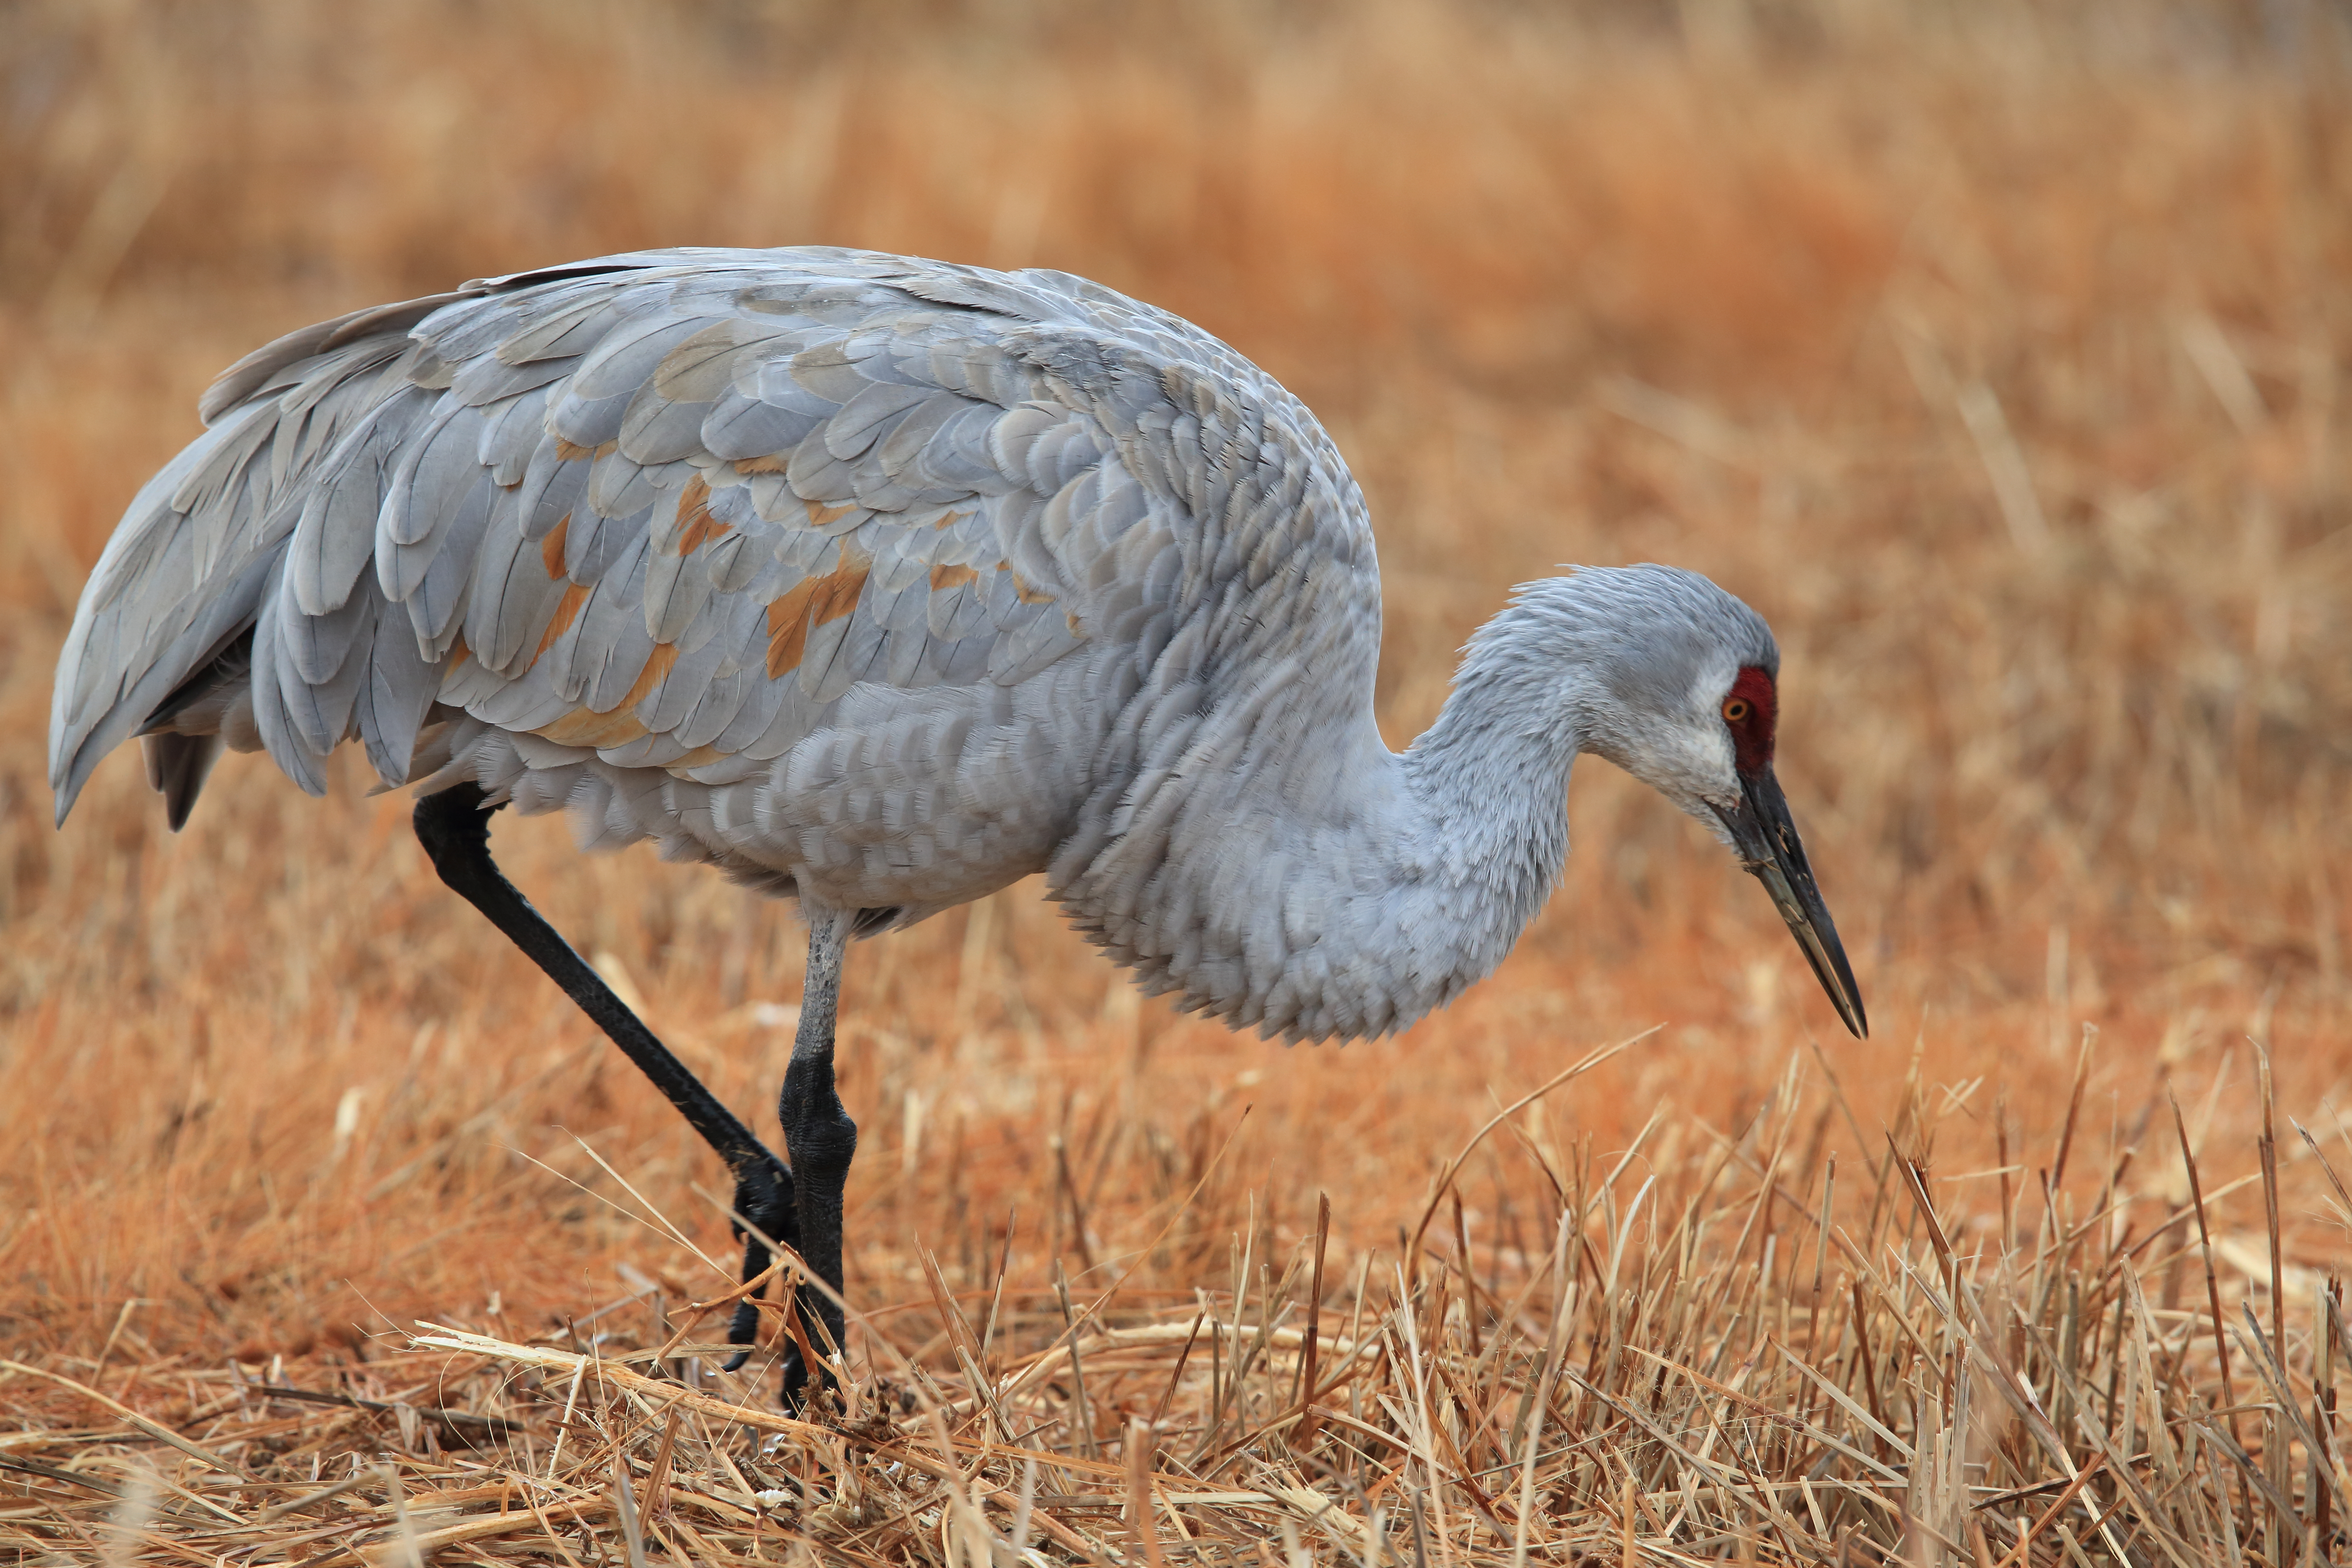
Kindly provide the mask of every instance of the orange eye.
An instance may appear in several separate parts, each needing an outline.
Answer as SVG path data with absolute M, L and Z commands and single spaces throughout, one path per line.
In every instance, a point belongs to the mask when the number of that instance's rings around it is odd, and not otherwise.
M 1743 698 L 1732 697 L 1725 701 L 1722 708 L 1723 716 L 1727 722 L 1734 724 L 1740 723 L 1748 718 L 1752 710 L 1748 701 Z

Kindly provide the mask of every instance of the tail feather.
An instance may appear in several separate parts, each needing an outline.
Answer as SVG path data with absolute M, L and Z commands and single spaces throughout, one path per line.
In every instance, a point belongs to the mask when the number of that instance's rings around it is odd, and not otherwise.
M 366 373 L 420 348 L 406 340 L 407 328 L 458 296 L 445 296 L 357 314 L 283 338 L 225 373 L 203 405 L 210 427 L 140 489 L 89 577 L 61 655 L 52 700 L 49 774 L 62 824 L 100 760 L 121 743 L 171 721 L 174 699 L 226 679 L 213 666 L 247 643 L 268 604 L 284 593 L 288 545 L 299 521 L 303 498 L 341 458 L 346 441 L 384 398 L 383 379 Z M 164 792 L 176 826 L 186 817 L 216 751 L 169 742 L 149 747 L 151 779 Z M 253 717 L 273 756 L 307 789 L 324 789 L 317 757 L 263 692 Z
M 218 732 L 194 735 L 165 731 L 144 736 L 142 741 L 149 784 L 164 797 L 168 826 L 175 834 L 184 826 L 205 779 L 225 746 Z
M 358 312 L 286 335 L 229 367 L 201 401 L 205 430 L 140 490 L 93 570 L 60 658 L 50 713 L 49 774 L 61 824 L 103 757 L 127 739 L 147 735 L 150 774 L 176 826 L 186 816 L 219 750 L 258 746 L 308 792 L 324 793 L 327 753 L 355 738 L 388 787 L 417 776 L 449 672 L 470 659 L 498 679 L 462 702 L 491 721 L 555 722 L 593 699 L 596 716 L 641 700 L 670 667 L 653 665 L 656 633 L 677 653 L 707 644 L 689 624 L 708 607 L 669 574 L 656 603 L 643 597 L 653 515 L 676 516 L 688 479 L 674 443 L 701 426 L 702 406 L 761 367 L 741 356 L 798 353 L 800 339 L 762 323 L 775 300 L 741 293 L 761 280 L 760 252 L 677 250 L 608 257 Z M 774 282 L 832 296 L 835 263 L 848 279 L 902 279 L 906 264 L 846 252 L 778 255 Z M 836 633 L 801 679 L 828 668 L 845 683 L 879 656 Z M 717 324 L 736 358 L 686 355 L 675 387 L 656 372 Z M 748 526 L 759 505 L 730 491 L 732 521 L 706 515 L 695 539 Z M 565 394 L 563 429 L 550 388 L 595 369 L 591 395 Z M 749 533 L 696 564 L 717 584 Z M 729 318 L 746 310 L 763 318 L 747 344 Z M 799 574 L 808 563 L 777 557 L 778 571 Z M 625 745 L 630 720 L 609 725 Z M 679 561 L 696 545 L 669 542 Z
M 216 377 L 199 404 L 199 416 L 210 426 L 229 411 L 268 391 L 288 387 L 308 378 L 311 367 L 306 363 L 363 340 L 398 341 L 436 310 L 487 292 L 483 287 L 473 285 L 462 289 L 363 310 L 286 334 L 241 359 Z M 304 374 L 289 375 L 298 366 Z
M 151 782 L 164 794 L 174 827 L 184 821 L 223 742 L 231 749 L 262 748 L 307 791 L 324 792 L 324 752 L 356 736 L 388 785 L 405 778 L 464 616 L 464 571 L 480 543 L 484 520 L 461 508 L 440 550 L 453 559 L 440 577 L 397 578 L 421 603 L 395 612 L 370 563 L 377 549 L 380 513 L 400 455 L 441 406 L 451 373 L 430 342 L 442 331 L 511 332 L 511 320 L 469 330 L 467 312 L 515 290 L 675 263 L 688 252 L 614 256 L 537 273 L 477 280 L 448 293 L 371 308 L 282 336 L 224 371 L 198 405 L 206 429 L 139 490 L 89 576 L 58 666 L 49 731 L 49 776 L 61 825 L 101 759 L 129 738 L 145 734 Z M 369 601 L 349 615 L 337 615 L 356 596 Z M 572 352 L 593 345 L 591 331 Z

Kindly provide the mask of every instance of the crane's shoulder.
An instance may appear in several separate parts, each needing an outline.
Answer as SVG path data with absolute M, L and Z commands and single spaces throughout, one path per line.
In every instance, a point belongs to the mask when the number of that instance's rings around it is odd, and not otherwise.
M 930 259 L 825 247 L 769 250 L 679 249 L 631 253 L 467 283 L 453 293 L 348 317 L 307 333 L 404 317 L 445 358 L 490 354 L 509 363 L 583 353 L 600 337 L 638 321 L 738 319 L 765 328 L 766 357 L 787 356 L 848 339 L 845 362 L 887 379 L 939 386 L 1010 405 L 1025 399 L 1064 402 L 1120 432 L 1171 405 L 1223 424 L 1264 427 L 1276 458 L 1284 446 L 1308 448 L 1316 460 L 1335 460 L 1328 437 L 1305 405 L 1231 345 L 1185 319 L 1074 274 L 1043 268 L 1007 272 Z M 1164 435 L 1165 420 L 1145 427 Z

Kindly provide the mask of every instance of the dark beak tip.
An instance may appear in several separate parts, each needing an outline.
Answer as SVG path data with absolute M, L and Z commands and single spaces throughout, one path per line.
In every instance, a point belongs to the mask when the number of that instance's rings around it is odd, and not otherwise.
M 1833 921 L 1815 885 L 1782 795 L 1768 771 L 1751 783 L 1742 812 L 1726 814 L 1742 868 L 1763 883 L 1843 1025 L 1856 1039 L 1869 1039 L 1866 1012 Z

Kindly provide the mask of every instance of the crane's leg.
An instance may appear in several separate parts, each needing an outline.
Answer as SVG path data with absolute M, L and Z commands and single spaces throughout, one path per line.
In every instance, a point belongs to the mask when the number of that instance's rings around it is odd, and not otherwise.
M 798 1248 L 793 1174 L 665 1047 L 497 868 L 488 847 L 489 806 L 479 786 L 467 782 L 421 799 L 415 807 L 414 829 L 445 883 L 464 897 L 537 963 L 650 1079 L 728 1165 L 735 1177 L 736 1233 L 746 1244 L 743 1279 L 748 1280 L 769 1265 L 768 1240 Z M 729 1364 L 731 1371 L 747 1360 L 756 1333 L 758 1310 L 748 1300 L 740 1304 L 730 1330 L 729 1342 L 744 1347 Z M 838 1283 L 838 1182 L 835 1193 L 834 1281 Z M 825 1028 L 830 1087 L 831 1013 L 828 1002 Z
M 842 1288 L 843 1193 L 856 1145 L 856 1130 L 836 1093 L 834 1060 L 840 976 L 845 949 L 857 912 L 810 910 L 811 931 L 802 1005 L 793 1050 L 780 1097 L 779 1112 L 794 1175 L 799 1252 L 812 1273 L 838 1296 Z M 804 1287 L 800 1295 L 802 1320 L 819 1355 L 838 1354 L 844 1343 L 845 1314 L 835 1300 Z M 787 1397 L 796 1394 L 806 1371 L 789 1360 L 784 1373 Z

